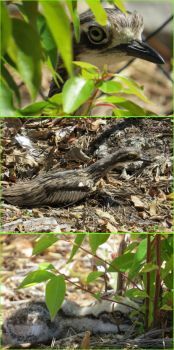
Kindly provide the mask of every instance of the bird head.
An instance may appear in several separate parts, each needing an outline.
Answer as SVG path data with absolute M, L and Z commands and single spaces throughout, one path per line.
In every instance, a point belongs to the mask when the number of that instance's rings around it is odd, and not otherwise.
M 117 8 L 105 8 L 108 17 L 106 26 L 102 26 L 96 22 L 94 16 L 90 10 L 87 11 L 81 14 L 80 19 L 80 42 L 74 46 L 75 60 L 84 61 L 88 62 L 101 68 L 107 64 L 109 71 L 114 71 L 118 63 L 122 62 L 129 57 L 133 57 L 138 58 L 155 63 L 160 64 L 164 63 L 163 57 L 142 40 L 142 35 L 144 26 L 143 23 L 143 17 L 139 14 L 137 12 L 124 14 Z

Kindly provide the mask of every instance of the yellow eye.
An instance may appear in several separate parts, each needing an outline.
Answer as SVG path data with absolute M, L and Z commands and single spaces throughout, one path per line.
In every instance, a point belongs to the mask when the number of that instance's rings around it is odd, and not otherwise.
M 97 43 L 101 43 L 104 39 L 106 39 L 107 36 L 106 33 L 103 28 L 96 26 L 90 26 L 88 30 L 88 36 L 91 42 Z

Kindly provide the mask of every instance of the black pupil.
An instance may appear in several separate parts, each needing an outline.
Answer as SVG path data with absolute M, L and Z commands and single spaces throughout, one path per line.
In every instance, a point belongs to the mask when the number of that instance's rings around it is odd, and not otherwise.
M 92 39 L 97 41 L 101 41 L 103 38 L 103 32 L 102 31 L 95 28 L 92 28 L 94 29 L 90 29 L 92 30 L 90 31 Z
M 93 36 L 98 37 L 100 37 L 101 32 L 100 34 L 97 30 L 93 30 L 92 32 Z

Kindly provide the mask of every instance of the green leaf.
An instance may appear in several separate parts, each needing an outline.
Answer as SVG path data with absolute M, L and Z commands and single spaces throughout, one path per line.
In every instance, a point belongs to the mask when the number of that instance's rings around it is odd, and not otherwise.
M 55 268 L 52 264 L 45 262 L 41 263 L 38 265 L 38 266 L 40 270 L 55 270 Z
M 89 99 L 95 87 L 94 82 L 91 80 L 86 80 L 80 77 L 73 77 L 66 81 L 65 85 L 64 83 L 62 94 L 63 92 L 63 108 L 65 113 L 70 114 L 74 112 L 85 102 Z
M 151 103 L 151 101 L 145 96 L 140 87 L 136 82 L 126 77 L 116 74 L 114 75 L 116 76 L 118 81 L 120 81 L 126 85 L 126 88 L 121 88 L 123 89 L 119 92 L 122 93 L 127 94 L 131 94 L 135 95 L 145 102 L 147 103 Z
M 124 5 L 122 0 L 113 0 L 113 2 L 120 10 L 121 11 L 124 13 L 126 13 L 126 9 Z
M 99 71 L 98 67 L 95 67 L 97 66 L 91 64 L 87 62 L 79 61 L 73 61 L 73 64 L 81 68 L 91 71 Z
M 142 270 L 141 268 L 141 273 L 145 273 L 153 271 L 158 269 L 158 265 L 151 263 L 146 263 L 145 265 L 144 263 Z
M 118 103 L 118 107 L 119 105 L 122 109 L 123 108 L 129 112 L 129 114 L 127 115 L 140 116 L 145 116 L 146 114 L 144 109 L 139 106 L 135 103 L 131 101 L 127 100 L 128 101 L 125 101 Z
M 127 252 L 131 252 L 132 251 L 137 247 L 138 243 L 139 242 L 135 241 L 131 243 L 126 247 L 127 248 L 123 251 L 126 253 Z
M 149 298 L 148 294 L 145 292 L 145 291 L 134 288 L 127 290 L 125 294 L 125 296 L 129 297 L 130 298 L 141 298 L 143 299 L 148 297 Z
M 57 60 L 57 47 L 55 41 L 49 28 L 47 24 L 46 20 L 44 16 L 40 14 L 38 14 L 37 19 L 37 24 L 40 36 L 41 44 L 44 49 L 44 50 L 48 57 L 49 57 L 52 68 L 56 66 Z
M 25 22 L 15 18 L 13 18 L 13 37 L 14 37 L 17 49 L 16 56 L 16 63 L 18 70 L 28 89 L 33 99 L 36 97 L 41 81 L 41 53 L 40 40 L 38 34 L 31 25 Z
M 50 279 L 55 275 L 45 270 L 38 270 L 36 271 L 30 272 L 24 279 L 21 283 L 18 289 L 31 287 L 31 286 L 35 285 L 39 283 L 41 283 Z
M 90 275 L 87 276 L 87 280 L 86 283 L 88 284 L 94 281 L 98 278 L 102 276 L 103 274 L 103 272 L 99 271 L 95 271 L 88 274 Z
M 107 241 L 110 236 L 110 234 L 90 234 L 88 235 L 89 239 L 89 243 L 93 254 L 95 254 L 97 249 L 98 249 L 98 247 Z
M 32 26 L 36 28 L 36 23 L 38 12 L 38 1 L 25 0 L 24 2 L 23 0 L 21 6 L 20 4 L 20 9 L 27 19 Z
M 107 23 L 107 15 L 105 11 L 100 2 L 100 0 L 86 0 L 86 2 L 93 13 L 97 22 L 102 26 L 105 26 Z
M 1 13 L 0 18 L 1 24 L 0 22 L 1 36 L 1 43 L 0 47 L 1 51 L 1 56 L 5 53 L 8 47 L 11 35 L 11 20 L 8 13 L 6 5 L 1 1 L 0 5 L 0 9 Z
M 33 255 L 34 255 L 38 254 L 42 252 L 50 246 L 52 245 L 60 239 L 58 238 L 51 234 L 52 235 L 44 235 L 40 238 L 39 239 L 36 243 L 33 250 Z
M 50 315 L 52 321 L 54 319 L 64 300 L 66 291 L 66 286 L 64 278 L 62 275 L 58 275 L 60 276 L 55 276 L 47 283 L 46 288 L 46 297 L 45 295 L 46 300 L 46 304 L 48 308 Z
M 58 2 L 54 1 L 50 0 L 52 1 L 40 1 L 41 6 L 42 5 L 45 18 L 58 48 L 60 54 L 64 62 L 66 68 L 70 75 L 72 75 L 72 45 L 71 32 L 70 21 L 68 17 L 62 4 Z
M 168 289 L 172 289 L 173 287 L 173 272 L 169 273 L 164 279 L 164 283 Z
M 111 263 L 112 267 L 111 265 L 108 269 L 108 272 L 114 272 L 119 271 L 124 272 L 130 269 L 131 266 L 134 259 L 134 254 L 132 253 L 126 253 L 114 259 Z
M 138 262 L 140 262 L 145 259 L 147 251 L 147 238 L 146 238 L 142 240 L 139 244 L 136 252 L 134 256 L 134 259 L 135 263 Z
M 27 106 L 21 110 L 22 115 L 29 116 L 36 115 L 40 114 L 43 110 L 45 108 L 48 106 L 49 106 L 49 102 L 45 101 L 40 101 L 42 102 L 36 102 Z
M 15 115 L 19 114 L 15 109 L 14 105 L 13 104 L 13 95 L 11 90 L 5 82 L 4 82 L 1 77 L 0 82 L 0 116 L 2 117 L 9 116 L 7 117 L 13 116 L 17 116 Z
M 173 310 L 172 306 L 170 306 L 166 304 L 164 305 L 160 308 L 161 310 L 172 311 Z
M 170 258 L 166 261 L 165 266 L 161 268 L 161 274 L 162 278 L 165 278 L 168 274 L 172 272 L 173 268 L 173 264 L 174 258 L 173 253 Z
M 20 105 L 20 98 L 19 89 L 11 74 L 9 72 L 4 64 L 1 64 L 1 72 L 2 76 L 7 84 L 8 84 L 8 87 L 13 91 L 18 102 Z
M 66 2 L 68 3 L 66 3 L 69 9 L 73 23 L 75 36 L 77 42 L 81 41 L 80 40 L 80 19 L 77 9 L 77 1 L 73 0 L 69 1 Z
M 119 104 L 119 103 L 127 101 L 127 99 L 123 97 L 117 96 L 109 96 L 105 95 L 97 99 L 97 102 L 102 102 L 106 103 L 104 102 L 108 103 Z
M 62 105 L 63 102 L 62 93 L 58 93 L 54 95 L 50 98 L 47 100 L 51 103 L 49 104 L 58 105 Z
M 140 270 L 142 266 L 142 262 L 143 262 L 146 256 L 147 248 L 147 239 L 143 239 L 139 244 L 137 248 L 136 253 L 134 255 L 134 259 L 132 263 L 129 271 L 129 275 L 128 275 L 130 279 L 134 278 Z
M 76 235 L 76 238 L 75 238 L 73 246 L 70 257 L 68 260 L 68 263 L 72 261 L 72 259 L 78 250 L 82 243 L 86 235 L 87 234 L 80 234 Z
M 99 85 L 99 90 L 100 90 L 105 93 L 116 93 L 121 91 L 122 87 L 121 83 L 115 81 L 109 80 L 111 81 L 105 81 L 100 84 L 102 85 Z

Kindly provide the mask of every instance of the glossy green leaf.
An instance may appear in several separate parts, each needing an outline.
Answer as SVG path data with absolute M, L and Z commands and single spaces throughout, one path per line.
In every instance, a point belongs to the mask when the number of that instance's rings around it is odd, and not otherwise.
M 13 34 L 17 48 L 16 57 L 16 63 L 18 70 L 28 89 L 33 99 L 36 97 L 41 81 L 41 52 L 40 41 L 39 37 L 36 32 L 31 25 L 20 20 L 14 18 L 12 24 L 13 22 Z
M 131 266 L 134 259 L 134 254 L 132 253 L 126 253 L 114 259 L 111 263 L 112 267 L 111 265 L 108 269 L 108 272 L 114 272 L 119 271 L 124 272 L 130 269 Z
M 98 278 L 102 276 L 103 274 L 103 272 L 101 271 L 96 271 L 89 273 L 89 275 L 87 277 L 87 282 L 86 280 L 87 284 L 88 284 L 94 281 Z
M 106 12 L 102 6 L 100 2 L 100 0 L 86 0 L 86 2 L 93 13 L 97 22 L 101 25 L 104 26 L 107 24 L 107 16 Z
M 90 98 L 95 87 L 94 82 L 91 80 L 85 80 L 84 78 L 78 77 L 73 77 L 68 80 L 64 85 L 62 93 L 63 93 L 63 108 L 65 113 L 70 114 L 74 112 L 84 103 Z
M 107 241 L 110 236 L 110 234 L 90 234 L 88 235 L 89 239 L 89 243 L 93 254 L 95 254 L 97 249 L 98 249 L 98 247 Z
M 57 236 L 50 234 L 52 235 L 48 234 L 50 235 L 44 235 L 40 238 L 39 239 L 36 243 L 33 250 L 33 255 L 34 255 L 38 254 L 42 252 L 47 248 L 52 245 L 60 239 L 56 237 Z
M 129 117 L 131 115 L 130 112 L 131 111 L 121 109 L 119 108 L 114 108 L 116 109 L 112 109 L 114 110 L 112 111 L 114 116 L 121 117 Z
M 54 272 L 55 268 L 52 264 L 45 262 L 43 262 L 39 264 L 38 267 L 40 270 L 53 270 Z
M 18 289 L 23 288 L 27 288 L 37 284 L 40 283 L 44 282 L 54 277 L 54 274 L 45 270 L 38 270 L 36 271 L 30 272 L 24 279 L 18 288 Z
M 46 20 L 59 51 L 63 59 L 66 68 L 70 75 L 72 75 L 72 49 L 70 20 L 69 19 L 62 4 L 58 2 L 54 1 L 50 0 L 52 1 L 39 1 L 42 5 L 43 10 Z
M 146 256 L 147 248 L 147 239 L 142 239 L 137 248 L 136 253 L 134 255 L 134 259 L 132 263 L 129 271 L 129 275 L 128 275 L 130 279 L 134 278 L 141 269 L 142 267 L 142 263 L 144 260 Z
M 48 308 L 50 315 L 52 321 L 54 319 L 64 300 L 66 291 L 66 286 L 65 281 L 63 276 L 59 275 L 60 276 L 55 276 L 47 283 L 46 288 L 46 293 L 45 298 L 46 304 Z
M 17 111 L 16 111 L 14 106 L 13 103 L 13 95 L 11 90 L 5 82 L 1 79 L 0 82 L 0 116 L 3 117 L 8 116 L 8 117 L 12 116 L 16 116 L 17 115 Z
M 147 251 L 147 240 L 146 238 L 142 240 L 139 244 L 136 252 L 134 256 L 134 259 L 135 263 L 138 262 L 140 262 L 145 259 Z
M 127 115 L 131 116 L 129 115 L 138 116 L 145 116 L 146 114 L 144 109 L 139 106 L 135 103 L 131 101 L 130 101 L 126 100 L 128 101 L 119 102 L 118 105 L 119 106 L 124 109 L 128 111 L 130 113 Z
M 109 80 L 111 81 L 105 81 L 100 84 L 99 89 L 100 90 L 105 93 L 116 93 L 121 91 L 122 87 L 121 83 L 115 81 Z
M 105 95 L 97 99 L 97 102 L 101 102 L 106 103 L 104 102 L 108 103 L 117 104 L 127 101 L 127 99 L 123 97 L 117 96 L 109 96 Z
M 95 67 L 97 66 L 91 64 L 91 63 L 80 61 L 73 61 L 73 64 L 81 68 L 91 71 L 99 71 L 98 67 Z
M 49 102 L 45 101 L 40 101 L 42 102 L 36 102 L 27 106 L 21 110 L 22 115 L 28 116 L 39 115 L 43 110 L 45 108 L 48 106 L 49 106 Z
M 68 263 L 71 262 L 74 256 L 78 250 L 82 243 L 86 235 L 87 234 L 80 234 L 76 235 L 76 238 L 75 238 L 73 246 L 70 257 L 68 260 Z
M 132 94 L 135 95 L 142 100 L 147 103 L 151 103 L 151 102 L 144 94 L 140 86 L 134 81 L 126 77 L 116 74 L 117 80 L 120 81 L 126 85 L 126 88 L 122 87 L 122 91 L 121 89 L 120 93 L 128 94 Z
M 8 47 L 11 35 L 11 19 L 10 19 L 6 5 L 1 0 L 0 5 L 0 21 L 1 39 L 1 46 L 0 44 L 1 55 L 3 55 L 6 51 Z
M 145 265 L 144 263 L 142 270 L 141 268 L 141 273 L 145 273 L 153 271 L 158 269 L 158 265 L 151 263 L 146 263 Z
M 132 288 L 132 289 L 127 290 L 125 294 L 125 296 L 129 297 L 130 298 L 139 298 L 137 299 L 141 298 L 143 299 L 149 297 L 148 295 L 144 290 L 140 290 L 136 288 Z

